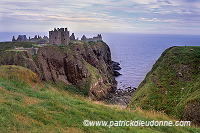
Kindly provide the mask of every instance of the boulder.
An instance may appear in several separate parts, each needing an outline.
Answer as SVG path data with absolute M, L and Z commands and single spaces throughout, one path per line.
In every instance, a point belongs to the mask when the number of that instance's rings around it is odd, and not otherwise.
M 117 77 L 121 75 L 123 75 L 117 71 L 114 71 L 114 76 Z

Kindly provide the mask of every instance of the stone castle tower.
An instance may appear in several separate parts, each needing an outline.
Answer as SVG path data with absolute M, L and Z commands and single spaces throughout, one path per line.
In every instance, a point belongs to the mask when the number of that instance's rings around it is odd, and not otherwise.
M 69 30 L 68 32 L 67 28 L 58 28 L 56 29 L 57 28 L 53 29 L 55 30 L 49 31 L 49 42 L 50 44 L 59 45 L 68 45 L 69 43 L 69 39 L 70 41 L 69 36 Z

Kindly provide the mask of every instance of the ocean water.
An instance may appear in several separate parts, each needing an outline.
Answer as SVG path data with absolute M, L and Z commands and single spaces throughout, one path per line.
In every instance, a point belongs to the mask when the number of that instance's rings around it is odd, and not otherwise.
M 125 88 L 129 86 L 136 87 L 137 89 L 138 85 L 142 82 L 146 75 L 151 69 L 153 65 L 160 56 L 164 50 L 165 50 L 170 47 L 175 46 L 200 46 L 200 35 L 156 35 L 134 34 L 103 34 L 103 40 L 110 46 L 112 57 L 113 60 L 119 62 L 121 65 L 122 69 L 119 71 L 122 75 L 116 78 L 118 82 L 118 88 Z
M 115 61 L 119 62 L 122 65 L 119 65 L 123 68 L 119 71 L 122 75 L 116 78 L 118 82 L 118 88 L 125 88 L 129 86 L 136 87 L 140 84 L 145 77 L 146 75 L 151 69 L 153 65 L 160 56 L 164 50 L 165 50 L 170 47 L 175 46 L 200 46 L 200 35 L 161 35 L 135 34 L 131 34 L 109 33 L 103 33 L 102 35 L 103 39 L 109 46 L 111 50 L 112 58 Z M 48 32 L 28 33 L 0 32 L 0 41 L 11 41 L 13 35 L 16 39 L 18 35 L 25 35 L 29 36 L 34 37 L 34 35 L 39 35 L 41 36 L 48 35 Z M 88 34 L 84 34 L 88 37 L 92 37 L 98 35 L 94 33 L 86 33 Z M 81 33 L 77 34 L 75 33 L 80 39 L 83 34 Z

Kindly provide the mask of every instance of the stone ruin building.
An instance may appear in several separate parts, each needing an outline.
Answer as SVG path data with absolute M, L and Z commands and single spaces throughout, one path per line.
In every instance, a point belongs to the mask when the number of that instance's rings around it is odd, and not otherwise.
M 49 42 L 50 44 L 55 45 L 68 45 L 70 41 L 78 41 L 78 37 L 76 40 L 74 33 L 73 32 L 71 36 L 69 36 L 69 30 L 68 32 L 67 28 L 54 28 L 54 30 L 50 31 L 49 32 L 49 38 L 46 36 L 42 37 L 38 35 L 35 35 L 34 38 L 30 38 L 30 37 L 27 39 L 26 35 L 19 35 L 17 39 L 13 36 L 12 41 L 29 41 L 36 42 L 42 46 L 42 45 L 46 45 L 45 43 Z M 23 51 L 23 50 L 28 51 L 33 55 L 37 54 L 39 48 L 33 48 L 35 47 L 29 48 L 17 47 L 13 48 L 16 50 Z M 92 41 L 96 42 L 98 41 L 102 41 L 102 37 L 101 34 L 99 34 L 96 36 L 98 37 L 88 38 L 84 35 L 82 36 L 81 41 Z
M 98 41 L 102 41 L 102 37 L 101 34 L 98 34 L 97 37 L 89 38 L 88 38 L 84 35 L 82 36 L 81 41 L 92 41 L 97 42 Z
M 27 35 L 18 35 L 18 37 L 16 40 L 14 36 L 13 35 L 12 41 L 27 41 L 36 42 L 41 44 L 44 43 L 48 43 L 49 42 L 49 38 L 46 36 L 45 36 L 42 38 L 41 36 L 37 35 L 36 34 L 34 38 L 30 38 L 30 36 L 28 40 L 26 36 Z
M 17 39 L 16 40 L 14 36 L 13 35 L 12 41 L 26 41 L 37 42 L 37 43 L 42 45 L 48 43 L 49 43 L 53 45 L 68 45 L 70 41 L 78 41 L 78 37 L 77 40 L 73 32 L 71 36 L 69 36 L 69 32 L 67 28 L 54 28 L 54 30 L 49 31 L 49 38 L 46 36 L 42 37 L 38 35 L 36 35 L 32 38 L 28 37 L 30 38 L 27 39 L 26 35 L 19 35 Z M 101 34 L 96 35 L 98 36 L 92 38 L 88 38 L 84 35 L 82 36 L 81 41 L 85 41 L 87 42 L 92 41 L 96 42 L 98 41 L 102 41 L 102 37 Z
M 78 37 L 77 40 L 75 36 L 73 32 L 71 36 L 69 36 L 69 30 L 68 32 L 67 28 L 54 28 L 54 30 L 50 31 L 49 32 L 49 43 L 55 45 L 68 45 L 70 41 L 78 41 Z M 96 42 L 98 41 L 102 41 L 102 37 L 101 34 L 96 35 L 98 36 L 92 38 L 88 38 L 84 35 L 82 36 L 81 41 L 92 41 Z
M 35 35 L 34 38 L 30 38 L 29 36 L 29 41 L 31 41 L 36 42 L 41 44 L 42 43 L 47 43 L 49 40 L 50 39 L 46 36 L 42 37 L 38 35 Z
M 58 29 L 54 28 L 54 30 L 50 31 L 49 32 L 49 43 L 55 45 L 68 45 L 69 43 L 69 30 L 68 32 L 67 28 L 56 28 Z
M 72 33 L 72 35 L 70 37 L 70 41 L 76 41 L 74 33 Z
M 12 41 L 27 41 L 28 40 L 26 36 L 27 35 L 18 35 L 18 38 L 16 40 L 14 36 L 13 35 Z

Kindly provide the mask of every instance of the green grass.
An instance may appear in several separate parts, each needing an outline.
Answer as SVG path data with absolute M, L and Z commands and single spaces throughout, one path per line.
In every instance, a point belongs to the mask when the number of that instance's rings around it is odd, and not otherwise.
M 173 120 L 162 113 L 151 111 L 148 112 L 140 109 L 133 110 L 129 110 L 123 109 L 119 107 L 107 106 L 100 102 L 95 102 L 80 95 L 71 93 L 67 91 L 59 85 L 58 86 L 45 82 L 41 82 L 37 75 L 31 71 L 25 68 L 17 66 L 0 66 L 0 131 L 4 133 L 9 132 L 30 132 L 32 133 L 37 132 L 41 133 L 52 132 L 72 132 L 76 133 L 81 132 L 94 133 L 102 133 L 107 132 L 122 133 L 127 132 L 134 133 L 132 132 L 141 133 L 163 132 L 170 133 L 197 132 L 200 130 L 198 128 L 190 127 L 110 127 L 112 128 L 104 127 L 89 127 L 83 126 L 83 120 L 103 121 L 116 120 Z
M 0 42 L 0 56 L 3 52 L 4 53 L 5 50 L 10 50 L 15 48 L 15 46 L 18 47 L 31 48 L 34 44 L 35 46 L 35 42 Z
M 180 119 L 184 119 L 184 113 L 187 108 L 188 104 L 193 103 L 200 103 L 200 67 L 199 69 L 200 63 L 200 47 L 172 47 L 165 51 L 154 65 L 151 71 L 147 75 L 144 81 L 141 83 L 133 97 L 129 106 L 133 108 L 138 106 L 146 110 L 152 110 L 163 111 L 169 115 Z M 191 113 L 197 113 L 197 110 Z M 200 118 L 195 118 L 198 119 Z

